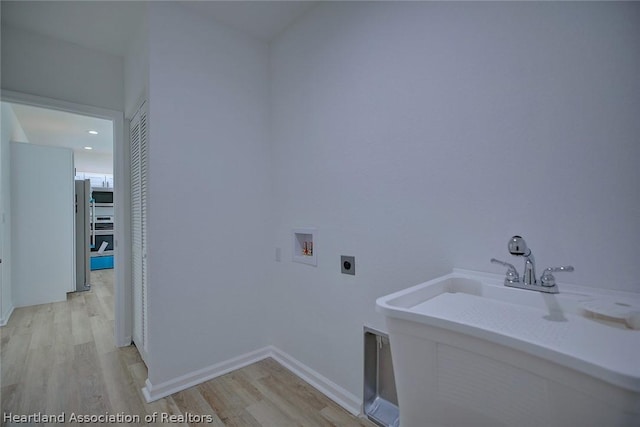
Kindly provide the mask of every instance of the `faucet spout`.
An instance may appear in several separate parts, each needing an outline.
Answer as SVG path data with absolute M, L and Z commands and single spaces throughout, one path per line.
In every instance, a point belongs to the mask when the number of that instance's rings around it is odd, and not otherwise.
M 535 260 L 533 256 L 529 250 L 529 255 L 525 257 L 525 265 L 524 270 L 523 281 L 525 285 L 536 285 L 537 283 L 536 275 L 535 270 Z

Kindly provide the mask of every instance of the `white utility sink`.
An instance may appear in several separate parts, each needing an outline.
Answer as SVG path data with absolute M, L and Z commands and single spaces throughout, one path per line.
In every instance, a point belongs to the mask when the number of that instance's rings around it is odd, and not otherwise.
M 386 316 L 392 350 L 398 393 L 401 425 L 431 425 L 465 425 L 465 410 L 471 418 L 468 425 L 483 425 L 482 419 L 469 415 L 486 412 L 486 425 L 537 425 L 560 425 L 569 421 L 597 425 L 591 422 L 614 422 L 618 425 L 632 425 L 640 420 L 640 330 L 634 330 L 638 322 L 636 310 L 640 313 L 640 299 L 638 294 L 603 291 L 559 283 L 560 294 L 549 294 L 504 286 L 504 276 L 460 270 L 449 274 L 377 299 L 377 310 Z M 516 395 L 525 396 L 522 383 L 535 382 L 535 378 L 543 378 L 539 390 L 527 400 L 547 408 L 547 412 L 531 414 L 525 410 L 520 412 L 486 404 L 485 387 L 492 388 L 492 393 L 502 393 L 507 401 Z M 495 362 L 505 367 L 489 378 L 467 372 L 464 378 L 455 377 L 475 364 L 479 370 L 490 370 Z M 578 388 L 570 392 L 557 392 L 562 397 L 549 400 L 535 395 L 558 388 Z M 447 400 L 440 392 L 458 381 L 460 386 Z M 590 413 L 597 407 L 591 399 L 607 403 L 610 413 L 600 408 L 595 415 Z M 555 406 L 562 401 L 560 406 L 574 408 L 557 421 L 554 416 L 564 412 Z M 603 384 L 615 391 L 602 398 Z M 578 404 L 584 405 L 584 411 L 572 418 Z M 450 360 L 457 360 L 462 365 L 453 369 Z M 428 407 L 434 408 L 428 418 L 423 411 Z M 426 384 L 417 384 L 415 379 L 422 376 Z M 504 378 L 496 378 L 510 370 L 511 374 Z

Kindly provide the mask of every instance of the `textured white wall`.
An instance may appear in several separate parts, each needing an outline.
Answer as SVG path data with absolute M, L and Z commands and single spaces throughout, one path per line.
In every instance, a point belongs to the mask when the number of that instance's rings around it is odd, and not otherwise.
M 270 291 L 265 273 L 273 253 L 268 222 L 270 210 L 270 190 L 268 128 L 268 48 L 266 44 L 216 24 L 174 4 L 160 2 L 149 5 L 149 126 L 149 216 L 148 220 L 149 306 L 149 380 L 156 384 L 259 348 L 267 344 L 264 318 L 266 293 Z
M 1 43 L 2 70 L 1 83 L 3 89 L 120 111 L 123 109 L 124 98 L 123 67 L 123 58 L 96 51 L 66 42 L 3 25 Z
M 494 272 L 503 271 L 488 261 L 492 256 L 523 265 L 507 253 L 506 242 L 514 233 L 524 236 L 535 254 L 539 267 L 573 264 L 576 272 L 557 275 L 560 281 L 596 287 L 640 291 L 640 263 L 636 262 L 640 220 L 640 120 L 640 6 L 626 3 L 512 3 L 355 2 L 320 4 L 271 44 L 271 94 L 276 245 L 283 248 L 283 262 L 274 264 L 273 296 L 287 301 L 271 312 L 273 344 L 358 395 L 362 386 L 362 325 L 384 328 L 383 318 L 373 310 L 376 297 L 431 279 L 455 267 Z M 318 227 L 318 268 L 290 262 L 291 228 L 308 225 Z M 339 255 L 356 255 L 356 277 L 340 275 Z

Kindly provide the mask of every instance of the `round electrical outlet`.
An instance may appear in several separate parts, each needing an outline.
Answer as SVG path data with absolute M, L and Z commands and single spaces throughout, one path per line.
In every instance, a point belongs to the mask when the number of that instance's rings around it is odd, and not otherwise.
M 346 256 L 342 255 L 341 258 L 341 270 L 342 274 L 355 275 L 355 257 L 353 256 Z

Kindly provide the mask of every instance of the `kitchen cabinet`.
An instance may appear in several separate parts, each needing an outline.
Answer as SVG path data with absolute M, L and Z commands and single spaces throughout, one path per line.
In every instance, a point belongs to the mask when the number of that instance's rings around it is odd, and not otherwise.
M 76 172 L 75 179 L 78 180 L 82 180 L 89 179 L 91 184 L 92 188 L 114 188 L 114 179 L 113 174 L 106 174 L 86 172 Z

